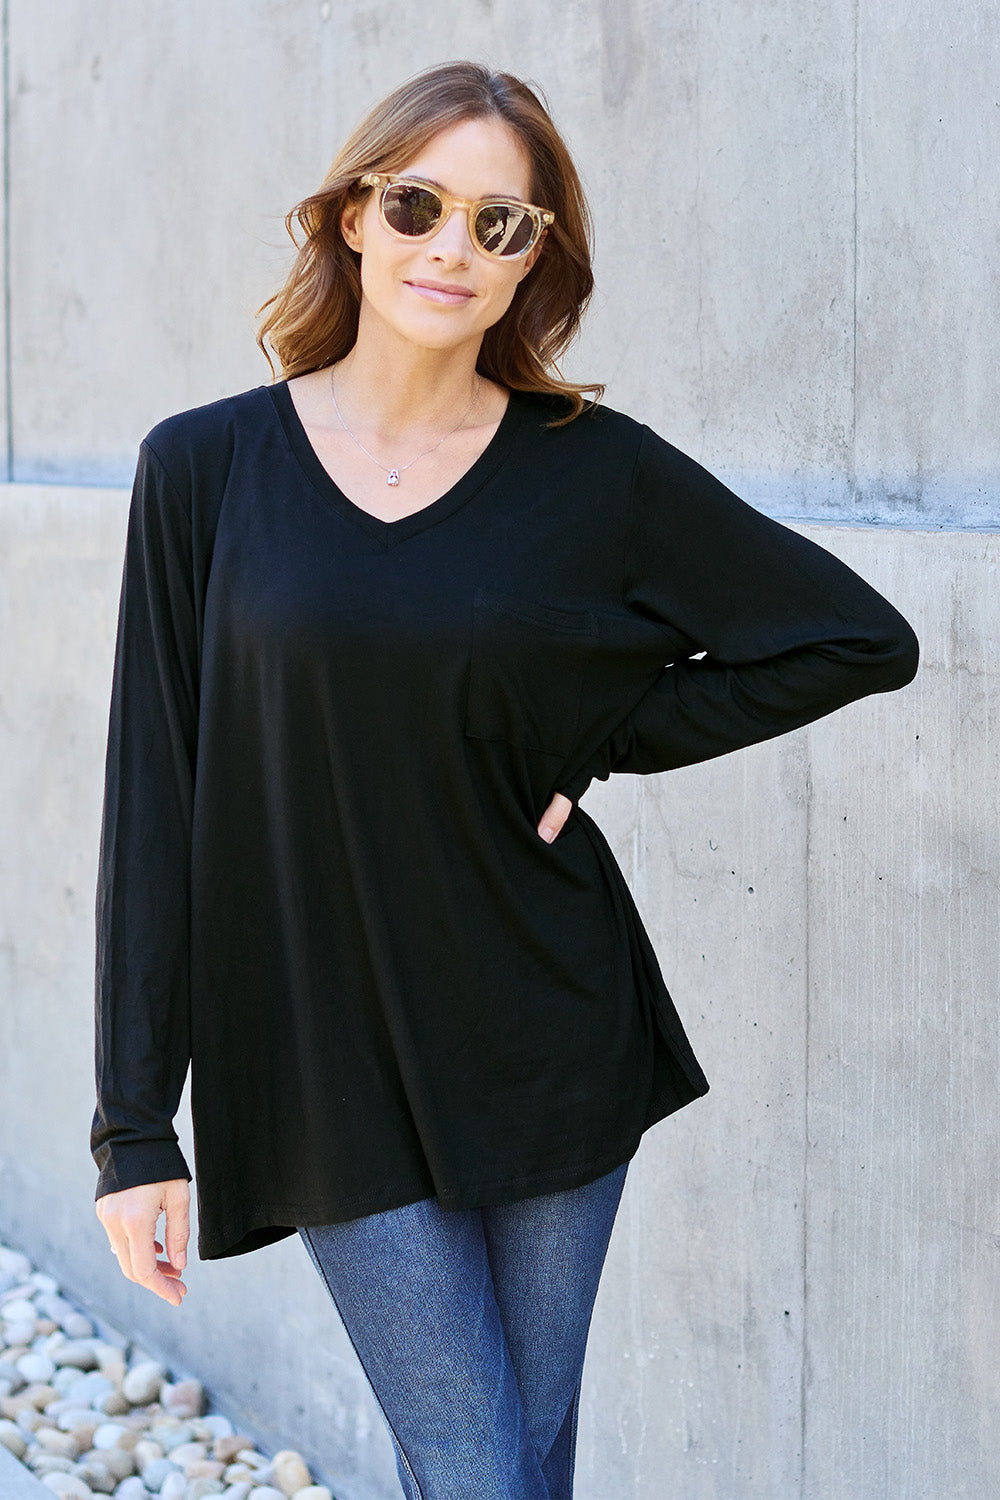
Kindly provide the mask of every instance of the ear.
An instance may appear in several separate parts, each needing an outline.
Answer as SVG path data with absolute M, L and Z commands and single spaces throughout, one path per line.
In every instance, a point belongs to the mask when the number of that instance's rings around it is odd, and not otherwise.
M 523 280 L 536 262 L 540 254 L 548 232 L 547 230 L 543 230 L 538 240 L 525 258 L 520 279 Z
M 363 233 L 362 226 L 363 212 L 368 200 L 366 198 L 359 201 L 349 199 L 342 210 L 340 224 L 343 237 L 349 248 L 360 253 L 363 247 Z

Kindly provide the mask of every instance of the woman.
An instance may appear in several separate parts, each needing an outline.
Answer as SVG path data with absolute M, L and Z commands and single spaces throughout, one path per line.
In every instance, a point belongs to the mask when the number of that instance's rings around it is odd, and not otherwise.
M 340 1312 L 387 1419 L 405 1494 L 427 1500 L 570 1496 L 581 1370 L 593 1302 L 628 1163 L 645 1129 L 707 1090 L 621 873 L 598 827 L 576 804 L 594 776 L 665 771 L 789 731 L 865 694 L 902 687 L 916 671 L 917 642 L 897 611 L 834 557 L 742 503 L 702 468 L 638 423 L 591 400 L 554 370 L 592 291 L 586 207 L 568 152 L 535 94 L 517 79 L 465 63 L 431 69 L 388 96 L 345 144 L 321 189 L 297 208 L 301 252 L 263 324 L 284 379 L 159 423 L 142 445 L 129 524 L 112 700 L 98 898 L 96 1206 L 125 1274 L 177 1306 L 183 1295 L 189 1172 L 171 1125 L 190 1060 L 202 1259 L 242 1254 L 298 1230 Z

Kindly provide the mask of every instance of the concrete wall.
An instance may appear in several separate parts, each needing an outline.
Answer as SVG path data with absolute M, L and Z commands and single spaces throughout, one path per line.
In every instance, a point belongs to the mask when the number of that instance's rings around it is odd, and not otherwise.
M 141 7 L 98 0 L 7 0 L 11 473 L 17 479 L 126 483 L 139 437 L 159 416 L 267 378 L 252 342 L 252 315 L 285 261 L 282 215 L 319 181 L 347 128 L 385 89 L 425 63 L 471 54 L 539 80 L 575 152 L 595 209 L 600 291 L 572 368 L 608 381 L 610 402 L 635 411 L 777 513 L 975 526 L 998 521 L 994 416 L 1000 403 L 993 166 L 1000 155 L 995 79 L 1000 58 L 1000 11 L 980 0 L 932 1 L 843 0 L 805 12 L 794 0 L 599 0 L 469 0 L 469 4 L 408 6 L 369 0 L 143 0 Z
M 126 505 L 125 484 L 141 434 L 162 415 L 268 378 L 252 339 L 252 315 L 286 262 L 281 215 L 316 183 L 359 110 L 414 68 L 448 56 L 475 55 L 538 79 L 577 154 L 596 211 L 600 292 L 570 370 L 608 380 L 608 402 L 635 412 L 775 514 L 811 517 L 807 530 L 884 589 L 912 619 L 925 646 L 922 675 L 904 694 L 867 701 L 783 741 L 672 775 L 594 786 L 586 805 L 609 831 L 713 1085 L 712 1093 L 648 1135 L 631 1173 L 595 1317 L 580 1441 L 580 1500 L 960 1500 L 999 1492 L 996 1256 L 998 891 L 997 728 L 998 307 L 990 178 L 1000 149 L 998 14 L 993 7 L 839 1 L 808 14 L 792 3 L 490 0 L 419 8 L 328 0 L 193 0 L 6 0 L 0 436 L 10 482 L 0 496 L 0 1229 L 111 1319 L 194 1373 L 260 1437 L 295 1441 L 330 1477 L 341 1500 L 381 1500 L 396 1493 L 388 1441 L 304 1249 L 292 1241 L 234 1261 L 190 1266 L 190 1295 L 176 1312 L 123 1282 L 93 1212 L 91 1033 L 94 885 L 104 739 Z

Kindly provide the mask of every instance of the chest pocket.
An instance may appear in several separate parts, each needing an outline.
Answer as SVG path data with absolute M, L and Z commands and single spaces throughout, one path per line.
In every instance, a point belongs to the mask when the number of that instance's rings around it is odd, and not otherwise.
M 586 664 L 597 635 L 597 621 L 589 610 L 552 606 L 487 589 L 479 589 L 474 596 L 472 649 L 465 729 L 466 736 L 505 741 L 515 747 L 565 757 L 575 746 Z

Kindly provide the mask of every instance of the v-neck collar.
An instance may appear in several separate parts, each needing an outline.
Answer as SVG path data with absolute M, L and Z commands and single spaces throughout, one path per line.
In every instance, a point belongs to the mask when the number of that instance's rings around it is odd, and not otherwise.
M 286 379 L 266 387 L 291 449 L 313 487 L 348 520 L 385 544 L 409 537 L 435 524 L 457 511 L 498 469 L 508 454 L 515 436 L 531 413 L 530 399 L 517 391 L 511 390 L 507 407 L 495 433 L 479 456 L 459 479 L 443 494 L 415 512 L 391 521 L 376 517 L 349 499 L 326 470 L 308 436 L 293 402 Z

